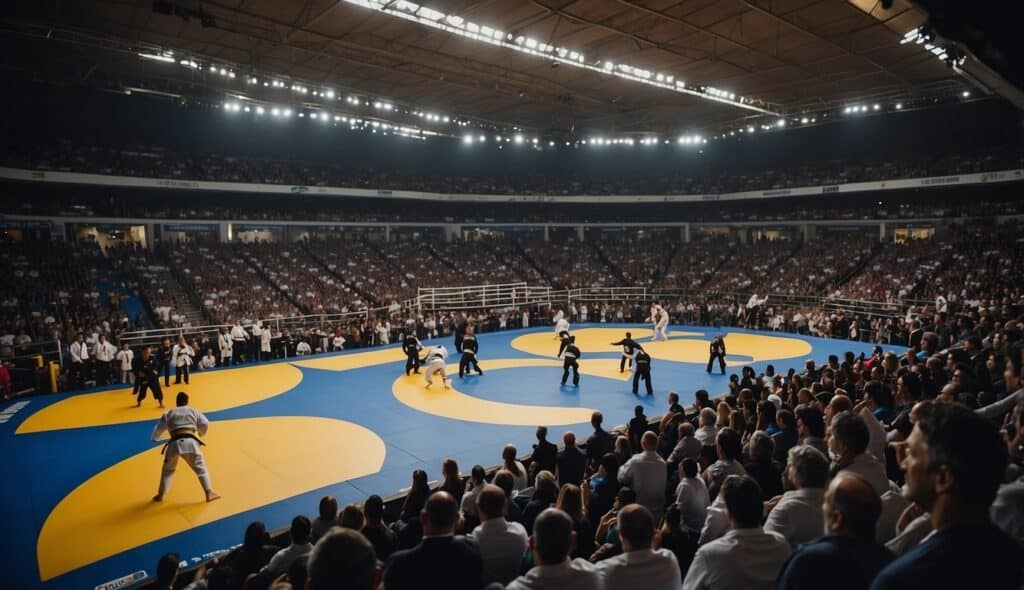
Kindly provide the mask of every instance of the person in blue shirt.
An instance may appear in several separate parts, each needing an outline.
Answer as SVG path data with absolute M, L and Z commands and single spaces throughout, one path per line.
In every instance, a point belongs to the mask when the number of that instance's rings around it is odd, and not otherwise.
M 1024 549 L 991 521 L 990 510 L 1008 462 L 1007 448 L 994 423 L 958 404 L 937 403 L 923 410 L 908 440 L 907 452 L 902 465 L 906 475 L 905 497 L 930 515 L 935 533 L 882 570 L 871 586 L 871 590 L 902 590 L 982 587 L 988 590 L 1019 590 L 1024 582 Z
M 875 530 L 881 511 L 881 501 L 869 483 L 858 475 L 850 473 L 842 473 L 832 480 L 825 492 L 822 510 L 825 520 L 826 535 L 802 545 L 792 554 L 784 567 L 777 583 L 777 590 L 866 590 L 879 571 L 896 558 L 892 552 L 875 542 Z

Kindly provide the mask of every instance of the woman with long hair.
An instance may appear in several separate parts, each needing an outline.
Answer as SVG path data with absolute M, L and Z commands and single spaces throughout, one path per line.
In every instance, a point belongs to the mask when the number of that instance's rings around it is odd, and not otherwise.
M 411 520 L 418 520 L 422 510 L 430 493 L 426 471 L 416 469 L 412 475 L 412 484 L 403 503 L 401 514 L 401 520 L 406 521 Z
M 439 489 L 441 491 L 445 491 L 449 493 L 455 498 L 457 503 L 461 501 L 465 489 L 459 472 L 459 468 L 457 463 L 454 459 L 448 458 L 443 462 L 442 469 L 443 482 Z
M 556 507 L 567 513 L 573 521 L 573 527 L 577 540 L 576 546 L 571 555 L 572 558 L 582 557 L 587 559 L 594 551 L 594 528 L 587 516 L 580 487 L 574 484 L 568 483 L 562 486 L 557 497 Z
M 629 440 L 626 436 L 618 436 L 615 441 L 614 450 L 614 454 L 618 459 L 620 464 L 622 464 L 629 460 L 633 455 L 633 448 Z
M 525 489 L 528 485 L 528 479 L 526 470 L 523 464 L 516 459 L 517 453 L 517 448 L 511 444 L 507 444 L 504 449 L 502 455 L 504 469 L 508 470 L 513 475 L 514 481 L 513 489 L 517 492 Z

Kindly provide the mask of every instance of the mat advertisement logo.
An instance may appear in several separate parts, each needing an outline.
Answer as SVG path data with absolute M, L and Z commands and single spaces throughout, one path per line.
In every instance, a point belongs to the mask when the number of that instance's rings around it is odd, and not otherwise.
M 148 576 L 145 570 L 141 570 L 122 577 L 96 586 L 94 590 L 116 590 L 125 588 L 147 578 Z

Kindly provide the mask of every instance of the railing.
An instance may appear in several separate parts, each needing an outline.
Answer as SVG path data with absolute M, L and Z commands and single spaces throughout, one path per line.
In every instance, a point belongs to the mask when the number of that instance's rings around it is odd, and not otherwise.
M 443 311 L 481 309 L 510 308 L 526 305 L 550 304 L 552 290 L 548 287 L 531 286 L 524 282 L 511 283 L 433 288 L 419 288 L 417 299 L 419 309 L 426 311 Z

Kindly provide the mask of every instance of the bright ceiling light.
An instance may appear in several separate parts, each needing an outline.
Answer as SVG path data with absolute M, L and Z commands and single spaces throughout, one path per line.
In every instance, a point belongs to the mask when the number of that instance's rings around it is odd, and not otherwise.
M 517 144 L 522 144 L 524 141 L 524 136 L 518 134 L 514 136 L 514 142 Z

